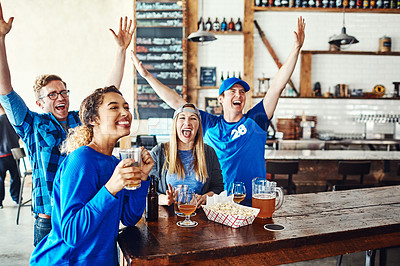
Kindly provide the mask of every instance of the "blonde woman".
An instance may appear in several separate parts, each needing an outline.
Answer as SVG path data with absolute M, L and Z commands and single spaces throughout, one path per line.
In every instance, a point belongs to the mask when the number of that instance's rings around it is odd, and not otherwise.
M 69 153 L 58 169 L 54 183 L 53 194 L 52 229 L 48 235 L 39 242 L 32 254 L 29 265 L 118 265 L 117 239 L 120 222 L 128 226 L 134 226 L 140 219 L 145 207 L 146 197 L 149 185 L 148 175 L 154 163 L 148 151 L 143 148 L 142 155 L 142 167 L 133 167 L 134 159 L 126 159 L 121 161 L 112 155 L 113 149 L 119 138 L 130 134 L 132 115 L 129 110 L 129 106 L 118 89 L 113 86 L 97 90 L 83 101 L 79 113 L 82 126 L 77 127 L 67 139 L 64 149 Z M 125 190 L 125 186 L 141 183 L 141 187 L 135 190 Z
M 188 103 L 178 107 L 174 113 L 172 131 L 169 142 L 160 144 L 153 148 L 150 153 L 156 163 L 150 173 L 155 176 L 157 187 L 157 191 L 161 194 L 160 199 L 168 202 L 168 206 L 174 201 L 172 196 L 173 192 L 172 187 L 185 184 L 197 194 L 198 207 L 206 203 L 206 195 L 211 196 L 215 194 L 219 194 L 223 190 L 224 186 L 219 162 L 214 149 L 204 143 L 199 110 L 192 104 Z

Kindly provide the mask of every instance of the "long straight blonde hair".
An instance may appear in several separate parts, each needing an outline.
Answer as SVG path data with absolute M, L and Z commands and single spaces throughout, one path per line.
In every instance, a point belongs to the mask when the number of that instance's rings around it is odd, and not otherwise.
M 178 142 L 177 125 L 178 115 L 174 118 L 171 132 L 170 141 L 164 144 L 165 156 L 166 159 L 163 168 L 168 170 L 169 174 L 177 174 L 178 179 L 185 179 L 185 169 L 181 159 L 178 153 Z M 204 147 L 202 127 L 199 116 L 199 127 L 195 138 L 194 145 L 192 150 L 194 158 L 192 165 L 195 172 L 196 179 L 204 184 L 208 176 L 205 158 L 205 151 Z

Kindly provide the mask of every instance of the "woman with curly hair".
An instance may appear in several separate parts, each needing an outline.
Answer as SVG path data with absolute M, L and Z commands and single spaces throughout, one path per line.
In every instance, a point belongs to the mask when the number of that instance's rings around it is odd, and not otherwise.
M 64 144 L 63 149 L 69 154 L 59 167 L 54 183 L 53 194 L 52 230 L 36 247 L 32 254 L 30 261 L 30 265 L 118 265 L 117 238 L 120 221 L 125 225 L 133 227 L 140 219 L 144 210 L 149 184 L 148 175 L 154 162 L 147 150 L 142 149 L 142 167 L 133 167 L 134 159 L 120 160 L 111 155 L 114 147 L 121 137 L 129 135 L 132 118 L 128 104 L 122 96 L 121 92 L 113 86 L 98 89 L 83 101 L 79 113 L 82 125 L 74 129 Z M 136 190 L 127 190 L 122 188 L 128 185 L 134 185 L 143 184 Z

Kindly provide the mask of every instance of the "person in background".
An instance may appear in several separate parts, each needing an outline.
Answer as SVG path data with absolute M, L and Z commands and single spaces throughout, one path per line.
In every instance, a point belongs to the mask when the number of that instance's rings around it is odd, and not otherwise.
M 12 87 L 10 72 L 7 60 L 5 38 L 12 28 L 13 16 L 6 22 L 3 17 L 3 12 L 0 3 L 0 102 L 3 106 L 12 125 L 25 144 L 33 172 L 33 191 L 32 196 L 33 210 L 35 214 L 34 237 L 34 246 L 51 230 L 51 213 L 52 209 L 51 198 L 54 177 L 59 165 L 65 157 L 64 153 L 60 153 L 59 146 L 66 138 L 68 129 L 81 125 L 77 111 L 69 111 L 69 91 L 64 81 L 58 75 L 40 75 L 34 84 L 34 92 L 36 99 L 36 104 L 42 109 L 44 113 L 37 113 L 30 110 L 22 99 Z M 132 21 L 120 19 L 119 31 L 116 35 L 112 29 L 111 31 L 118 45 L 117 52 L 114 65 L 107 83 L 109 85 L 113 85 L 119 88 L 122 80 L 125 62 L 126 50 L 132 39 L 133 30 L 131 27 Z
M 53 198 L 54 206 L 52 214 L 52 230 L 36 247 L 31 256 L 30 265 L 118 265 L 117 242 L 120 221 L 127 226 L 133 226 L 141 219 L 146 203 L 146 198 L 150 182 L 148 175 L 154 164 L 153 160 L 148 151 L 142 148 L 142 167 L 133 167 L 134 159 L 125 159 L 121 161 L 112 155 L 113 148 L 119 139 L 130 134 L 132 115 L 129 110 L 129 106 L 118 89 L 114 85 L 96 90 L 83 101 L 80 110 L 79 115 L 83 125 L 75 128 L 63 146 L 63 151 L 69 153 L 60 165 L 55 178 L 53 188 Z M 122 189 L 128 185 L 136 185 L 141 183 L 140 189 L 132 190 Z
M 246 82 L 237 78 L 228 78 L 220 85 L 218 100 L 223 108 L 223 115 L 218 116 L 202 111 L 200 113 L 205 143 L 209 144 L 216 151 L 221 167 L 225 188 L 228 192 L 232 182 L 239 181 L 244 183 L 247 191 L 246 198 L 252 198 L 252 179 L 256 177 L 266 177 L 265 160 L 264 156 L 269 124 L 278 102 L 279 98 L 294 70 L 302 46 L 305 38 L 305 20 L 299 16 L 297 23 L 297 32 L 294 32 L 294 42 L 293 47 L 286 61 L 275 76 L 264 98 L 246 113 L 243 112 L 246 100 L 246 92 L 251 89 Z M 131 57 L 138 72 L 152 87 L 158 95 L 162 99 L 170 106 L 175 109 L 185 103 L 184 99 L 174 91 L 161 83 L 145 69 L 132 50 Z
M 174 198 L 174 193 L 173 186 L 183 185 L 187 185 L 195 191 L 198 203 L 198 209 L 202 204 L 206 204 L 207 197 L 222 192 L 224 184 L 218 159 L 213 148 L 203 143 L 202 127 L 201 127 L 199 110 L 192 104 L 185 104 L 174 111 L 172 130 L 169 142 L 159 144 L 150 151 L 151 155 L 155 161 L 155 165 L 151 171 L 151 175 L 154 175 L 157 185 L 157 190 L 160 194 L 160 201 L 172 205 Z
M 4 208 L 3 207 L 3 201 L 5 197 L 5 184 L 6 172 L 9 171 L 10 177 L 10 193 L 13 200 L 16 204 L 18 204 L 21 182 L 17 164 L 12 155 L 11 149 L 19 147 L 19 138 L 12 127 L 9 121 L 1 104 L 0 105 L 0 209 Z

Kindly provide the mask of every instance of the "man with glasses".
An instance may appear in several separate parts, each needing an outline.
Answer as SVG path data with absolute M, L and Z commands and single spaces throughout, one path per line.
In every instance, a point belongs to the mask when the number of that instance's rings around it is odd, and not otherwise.
M 66 87 L 66 83 L 57 75 L 40 75 L 33 86 L 37 105 L 42 109 L 44 113 L 38 113 L 30 111 L 23 100 L 12 88 L 11 79 L 7 58 L 5 44 L 5 37 L 11 29 L 13 20 L 12 16 L 7 23 L 3 17 L 2 7 L 0 3 L 0 102 L 3 106 L 12 125 L 25 144 L 27 149 L 33 172 L 33 186 L 32 201 L 36 220 L 34 230 L 34 246 L 51 231 L 51 214 L 52 210 L 51 197 L 53 182 L 58 166 L 67 155 L 60 153 L 59 147 L 66 138 L 68 130 L 81 124 L 77 111 L 69 111 L 69 91 Z M 106 85 L 113 85 L 119 88 L 122 80 L 126 54 L 126 50 L 131 41 L 133 32 L 131 19 L 128 24 L 126 16 L 124 21 L 121 17 L 118 35 L 111 30 L 118 45 L 116 59 L 109 80 Z

